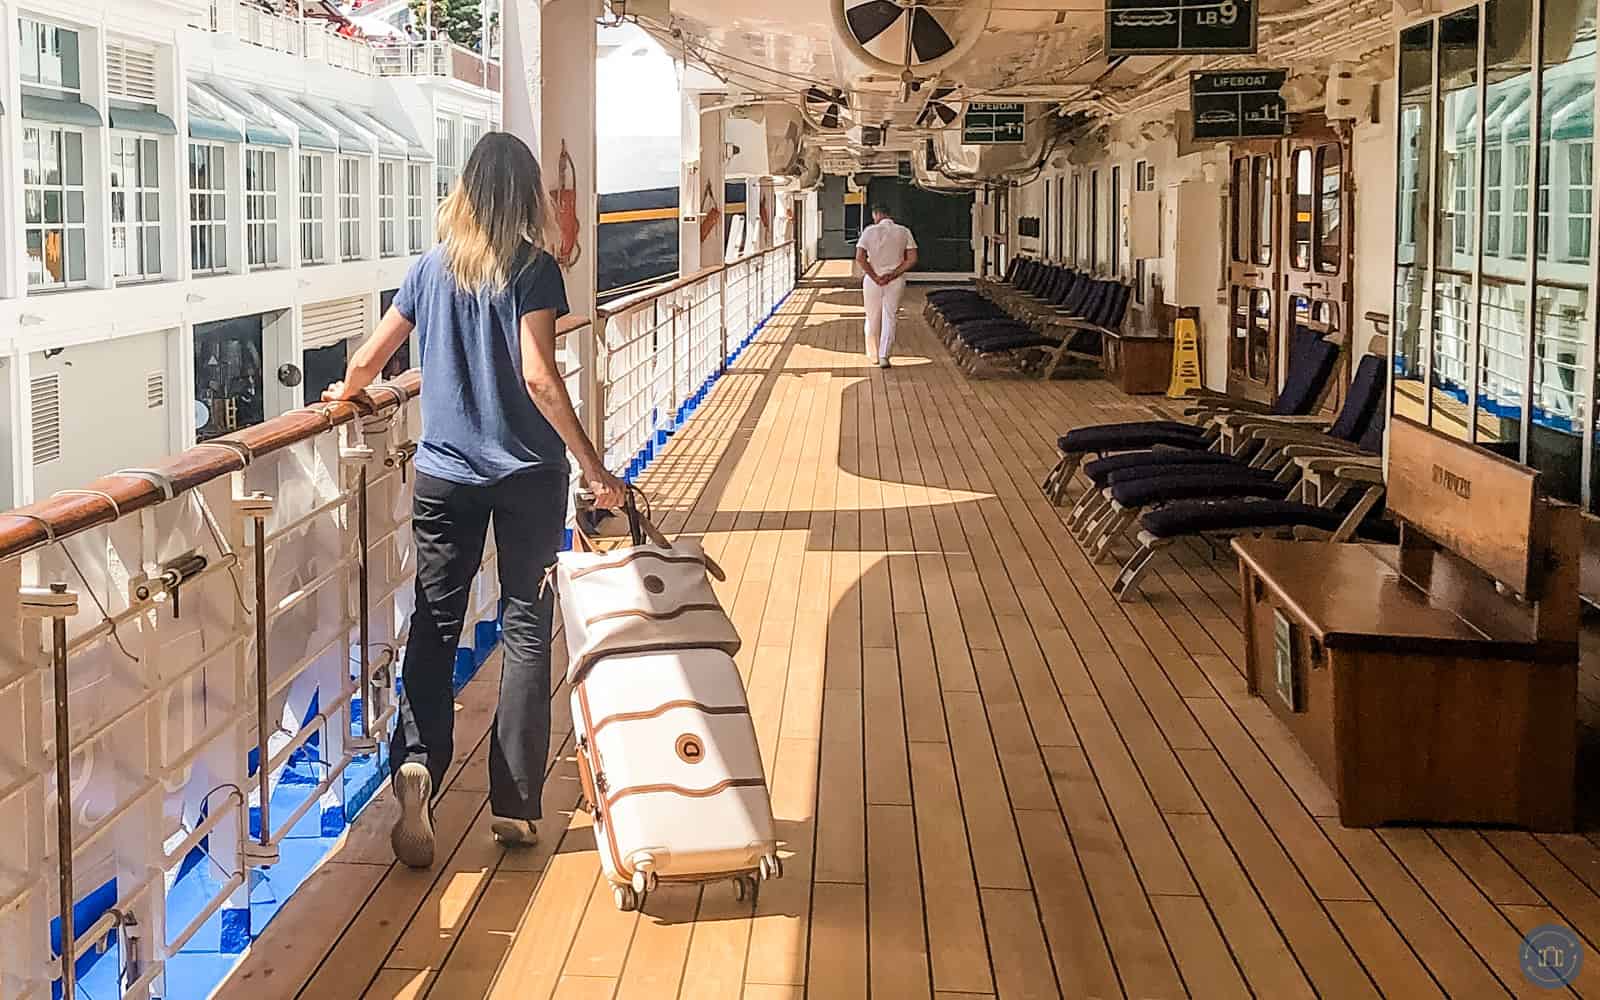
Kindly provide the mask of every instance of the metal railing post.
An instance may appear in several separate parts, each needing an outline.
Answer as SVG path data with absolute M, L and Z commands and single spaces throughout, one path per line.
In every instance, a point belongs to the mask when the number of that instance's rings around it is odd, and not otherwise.
M 368 754 L 377 752 L 378 744 L 372 733 L 371 720 L 372 675 L 370 621 L 369 465 L 375 457 L 375 450 L 365 443 L 365 421 L 352 424 L 345 432 L 349 435 L 340 450 L 341 462 L 356 465 L 355 510 L 358 547 L 357 568 L 359 693 L 360 697 L 359 722 L 360 737 L 348 737 L 347 744 L 354 754 Z
M 606 459 L 606 420 L 605 381 L 601 368 L 608 322 L 608 318 L 602 315 L 596 317 L 591 326 L 590 336 L 579 339 L 579 355 L 582 372 L 582 403 L 586 411 L 586 424 L 593 442 L 603 461 Z
M 272 840 L 270 793 L 271 754 L 269 747 L 270 730 L 268 719 L 270 695 L 268 671 L 268 636 L 270 612 L 267 596 L 266 567 L 266 519 L 274 507 L 273 497 L 257 492 L 235 500 L 236 510 L 251 521 L 254 577 L 253 611 L 255 639 L 255 680 L 257 739 L 257 774 L 259 794 L 259 835 L 254 843 L 246 842 L 242 851 L 250 864 L 260 867 L 274 865 L 278 859 L 278 851 Z
M 57 842 L 57 867 L 59 898 L 61 989 L 61 1000 L 74 1000 L 76 993 L 76 932 L 74 922 L 74 839 L 72 817 L 70 695 L 67 668 L 68 638 L 67 621 L 78 612 L 77 598 L 64 583 L 51 583 L 48 588 L 24 588 L 21 596 L 22 612 L 29 617 L 50 618 L 52 631 L 51 662 L 53 680 Z

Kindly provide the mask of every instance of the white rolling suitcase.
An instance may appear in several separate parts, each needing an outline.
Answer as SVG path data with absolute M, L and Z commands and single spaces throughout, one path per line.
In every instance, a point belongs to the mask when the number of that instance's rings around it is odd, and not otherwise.
M 555 573 L 569 656 L 568 672 L 581 783 L 593 817 L 597 847 L 619 910 L 636 910 L 656 883 L 733 880 L 740 899 L 755 893 L 761 880 L 781 876 L 767 785 L 743 683 L 731 655 L 739 649 L 739 637 L 716 599 L 706 573 L 719 573 L 696 542 L 668 543 L 632 505 L 627 507 L 636 543 L 628 548 L 561 553 Z M 580 545 L 592 549 L 580 531 Z

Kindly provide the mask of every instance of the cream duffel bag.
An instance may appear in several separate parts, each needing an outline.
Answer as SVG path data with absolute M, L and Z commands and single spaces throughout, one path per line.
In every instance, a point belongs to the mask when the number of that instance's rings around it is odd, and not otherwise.
M 593 662 L 610 655 L 680 649 L 715 649 L 733 656 L 740 648 L 739 634 L 716 598 L 709 576 L 724 577 L 697 540 L 668 541 L 639 509 L 631 490 L 625 508 L 630 523 L 633 545 L 598 552 L 580 526 L 574 537 L 581 551 L 559 553 L 554 573 L 569 654 L 568 679 L 574 683 Z

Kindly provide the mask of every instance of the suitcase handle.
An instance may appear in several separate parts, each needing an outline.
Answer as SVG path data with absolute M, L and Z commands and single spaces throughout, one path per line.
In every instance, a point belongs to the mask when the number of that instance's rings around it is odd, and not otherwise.
M 589 807 L 592 816 L 596 819 L 600 819 L 601 807 L 587 748 L 586 744 L 579 744 L 576 756 L 581 790 Z

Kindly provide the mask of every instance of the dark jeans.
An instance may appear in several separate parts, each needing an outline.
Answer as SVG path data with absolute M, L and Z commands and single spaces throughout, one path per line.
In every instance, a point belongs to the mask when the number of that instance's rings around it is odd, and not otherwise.
M 452 680 L 470 589 L 481 562 L 491 515 L 495 533 L 503 608 L 503 661 L 500 691 L 489 756 L 490 801 L 493 814 L 509 818 L 539 819 L 550 732 L 550 651 L 554 588 L 542 584 L 563 539 L 569 479 L 565 468 L 526 472 L 490 486 L 460 485 L 418 473 L 415 484 L 413 525 L 417 556 L 416 603 L 402 667 L 403 694 L 389 754 L 392 771 L 411 760 L 425 760 L 438 793 L 452 758 L 455 704 Z

